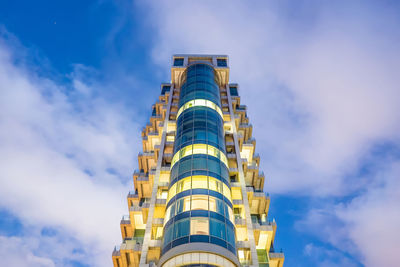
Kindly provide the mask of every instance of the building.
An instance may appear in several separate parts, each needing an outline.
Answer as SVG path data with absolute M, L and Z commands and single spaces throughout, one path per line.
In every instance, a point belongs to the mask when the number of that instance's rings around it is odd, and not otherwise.
M 283 265 L 284 259 L 283 253 L 275 253 L 273 246 L 276 229 L 276 222 L 267 220 L 270 198 L 263 191 L 265 176 L 259 169 L 260 158 L 255 152 L 256 141 L 252 136 L 252 127 L 246 114 L 246 106 L 240 104 L 238 85 L 229 83 L 228 57 L 221 55 L 174 55 L 171 71 L 171 84 L 161 84 L 161 94 L 158 100 L 153 106 L 150 122 L 142 131 L 143 151 L 138 157 L 140 170 L 133 174 L 135 190 L 127 195 L 129 215 L 123 216 L 120 224 L 123 241 L 121 245 L 115 248 L 112 254 L 114 267 L 139 266 L 158 266 L 162 267 L 181 266 L 267 266 L 274 267 Z

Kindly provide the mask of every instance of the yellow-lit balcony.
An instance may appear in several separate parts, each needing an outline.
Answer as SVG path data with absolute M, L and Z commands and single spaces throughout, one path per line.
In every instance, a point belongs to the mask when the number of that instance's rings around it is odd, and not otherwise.
M 139 199 L 140 198 L 147 198 L 151 197 L 152 188 L 154 179 L 154 175 L 149 173 L 145 173 L 144 171 L 135 171 L 133 175 L 134 185 L 137 190 Z
M 269 252 L 269 266 L 272 267 L 282 267 L 284 262 L 284 253 Z
M 268 221 L 265 219 L 260 219 L 258 216 L 252 215 L 252 220 L 254 235 L 257 250 L 258 249 L 262 249 L 268 251 L 269 251 L 273 242 L 275 236 L 276 228 L 276 223 L 273 221 Z
M 125 238 L 133 236 L 133 230 L 130 219 L 129 215 L 124 215 L 121 220 L 120 225 L 122 238 L 125 239 Z
M 157 158 L 155 153 L 153 152 L 155 151 L 150 151 L 146 152 L 143 152 L 139 153 L 138 158 L 139 165 L 139 169 L 142 170 L 147 173 L 151 168 L 156 166 Z
M 251 214 L 268 214 L 270 199 L 269 195 L 261 190 L 257 190 L 253 187 L 251 186 L 247 186 L 246 188 Z
M 141 201 L 136 205 L 131 206 L 130 209 L 130 218 L 132 226 L 135 229 L 144 229 L 147 220 L 150 204 L 150 199 L 146 198 L 147 199 L 141 199 Z

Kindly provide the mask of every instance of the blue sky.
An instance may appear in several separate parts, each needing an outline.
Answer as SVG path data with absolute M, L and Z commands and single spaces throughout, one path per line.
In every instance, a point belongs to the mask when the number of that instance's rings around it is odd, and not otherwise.
M 137 167 L 137 153 L 141 150 L 140 131 L 149 119 L 152 104 L 156 101 L 160 92 L 160 83 L 170 81 L 171 55 L 175 53 L 229 54 L 231 69 L 230 81 L 239 84 L 242 103 L 248 105 L 248 111 L 266 179 L 265 190 L 271 194 L 270 218 L 275 218 L 278 224 L 275 247 L 285 252 L 285 266 L 398 266 L 397 249 L 400 245 L 400 134 L 399 112 L 400 94 L 400 50 L 400 7 L 398 1 L 267 1 L 157 1 L 2 1 L 0 7 L 0 266 L 110 266 L 113 246 L 120 243 L 119 220 L 127 212 L 126 193 L 134 187 L 131 175 Z

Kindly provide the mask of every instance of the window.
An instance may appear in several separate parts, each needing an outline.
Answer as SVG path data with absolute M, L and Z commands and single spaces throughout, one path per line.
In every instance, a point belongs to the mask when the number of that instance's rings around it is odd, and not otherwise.
M 167 199 L 168 194 L 168 190 L 162 190 L 158 193 L 160 193 L 158 197 L 158 198 L 163 199 Z
M 172 86 L 164 86 L 163 85 L 161 94 L 163 95 L 166 93 L 164 92 L 169 92 L 171 87 Z
M 220 174 L 220 169 L 221 169 L 220 167 L 219 160 L 217 161 L 218 160 L 213 160 L 213 158 L 209 158 L 208 163 L 208 170 L 211 172 L 218 174 Z
M 221 193 L 223 192 L 222 185 L 222 183 L 216 179 L 211 177 L 209 177 L 209 189 Z
M 217 202 L 216 204 L 217 200 L 215 198 L 210 196 L 209 199 L 209 210 L 215 212 L 216 212 L 217 208 Z
M 179 193 L 183 191 L 188 190 L 191 188 L 191 177 L 188 177 L 178 182 L 177 183 L 177 193 Z
M 204 210 L 208 210 L 208 196 L 206 195 L 192 195 L 192 208 L 190 209 L 195 210 L 199 209 Z
M 208 235 L 209 233 L 209 225 L 208 218 L 194 217 L 196 218 L 191 218 L 190 233 L 192 235 Z
M 222 215 L 224 215 L 224 208 L 226 205 L 223 200 L 217 199 L 216 200 L 216 212 Z
M 224 206 L 226 207 L 225 215 L 233 224 L 234 222 L 234 218 L 232 208 L 228 205 Z
M 180 154 L 180 158 L 183 158 L 184 157 L 192 154 L 192 146 L 187 146 L 189 147 L 185 147 L 181 149 Z
M 156 240 L 160 240 L 162 239 L 163 231 L 163 227 L 155 226 L 157 227 L 152 227 L 151 239 Z
M 204 144 L 194 144 L 193 147 L 193 154 L 206 154 L 207 152 L 207 146 Z
M 242 195 L 241 190 L 240 188 L 234 188 L 236 187 L 232 188 L 232 197 L 233 199 L 237 199 L 241 200 L 242 199 Z
M 174 66 L 183 66 L 184 60 L 184 58 L 175 58 L 174 61 Z
M 190 222 L 188 218 L 186 219 L 182 219 L 175 223 L 174 228 L 174 239 L 176 239 L 185 236 L 189 235 L 190 223 Z
M 193 170 L 206 170 L 207 168 L 207 159 L 204 157 L 202 157 L 198 155 L 193 157 Z
M 169 206 L 166 210 L 166 215 L 164 219 L 164 225 L 171 217 L 170 213 L 171 211 L 171 206 L 173 205 Z
M 173 230 L 174 226 L 173 228 L 174 224 L 170 225 L 165 229 L 164 240 L 164 246 L 172 241 L 173 234 Z
M 175 182 L 174 186 L 173 184 L 169 190 L 168 194 L 167 203 L 168 203 L 170 199 L 174 197 L 176 194 L 176 185 L 177 185 Z
M 230 87 L 230 94 L 233 96 L 238 96 L 238 94 L 237 87 Z
M 231 192 L 227 185 L 223 183 L 223 190 L 224 196 L 230 200 L 231 201 L 232 201 L 231 198 Z
M 217 61 L 217 66 L 220 67 L 226 67 L 227 65 L 227 60 L 223 58 L 218 58 Z
M 228 243 L 229 243 L 233 246 L 235 246 L 235 235 L 234 228 L 232 226 L 228 225 L 227 226 L 227 239 Z
M 176 208 L 177 214 L 190 210 L 190 198 L 189 196 L 187 197 L 181 198 L 177 201 Z
M 192 188 L 199 188 L 208 189 L 208 185 L 207 176 L 192 176 Z
M 218 237 L 225 240 L 226 238 L 226 236 L 225 223 L 223 223 L 217 220 L 211 219 L 210 220 L 210 235 Z
M 247 241 L 248 239 L 247 231 L 247 227 L 236 227 L 236 236 L 238 241 Z

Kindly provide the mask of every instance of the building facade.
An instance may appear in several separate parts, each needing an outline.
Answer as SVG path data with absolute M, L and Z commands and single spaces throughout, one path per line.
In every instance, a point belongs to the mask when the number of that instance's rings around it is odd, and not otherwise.
M 276 222 L 267 220 L 269 205 L 269 196 L 263 192 L 265 176 L 259 169 L 260 158 L 255 152 L 256 141 L 252 136 L 252 128 L 246 113 L 246 106 L 240 104 L 238 85 L 229 83 L 228 57 L 221 55 L 174 55 L 172 61 L 171 84 L 161 84 L 161 94 L 158 100 L 153 106 L 150 122 L 142 131 L 143 151 L 138 155 L 139 169 L 133 176 L 135 190 L 127 195 L 129 215 L 123 216 L 120 224 L 123 241 L 121 245 L 115 248 L 112 255 L 114 267 L 153 266 L 167 267 L 178 266 L 225 266 L 229 267 L 248 266 L 283 266 L 284 255 L 274 251 L 274 240 L 276 229 Z

